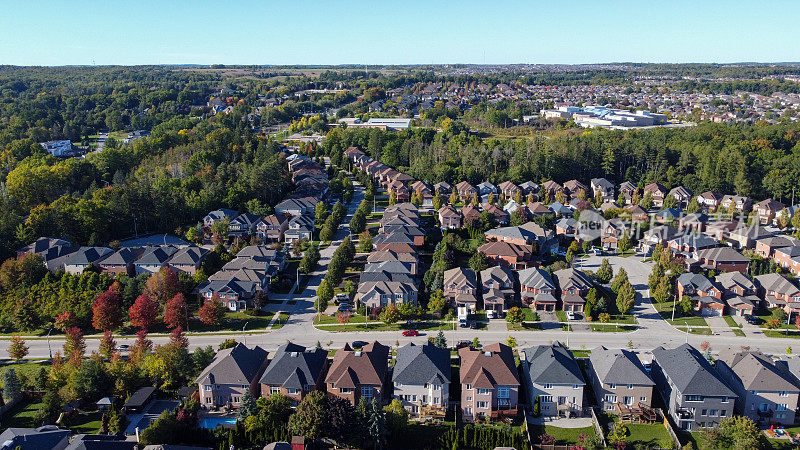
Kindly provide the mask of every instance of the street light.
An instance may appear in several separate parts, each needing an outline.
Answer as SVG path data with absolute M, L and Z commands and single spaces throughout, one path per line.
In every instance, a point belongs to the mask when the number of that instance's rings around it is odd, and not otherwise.
M 243 326 L 242 330 L 243 336 L 244 344 L 246 347 L 246 338 L 245 329 L 249 321 L 246 321 Z
M 52 326 L 48 332 L 47 337 L 48 348 L 49 354 L 50 359 L 52 359 L 52 352 L 50 342 L 50 333 L 51 333 L 53 329 Z

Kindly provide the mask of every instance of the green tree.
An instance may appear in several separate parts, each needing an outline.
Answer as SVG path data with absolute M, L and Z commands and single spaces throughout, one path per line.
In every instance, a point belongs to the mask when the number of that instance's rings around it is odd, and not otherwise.
M 439 330 L 439 331 L 436 337 L 434 338 L 433 343 L 437 348 L 441 348 L 443 349 L 447 348 L 447 341 L 444 334 L 442 330 Z
M 22 386 L 14 368 L 10 367 L 3 373 L 3 389 L 2 394 L 6 402 L 18 401 L 22 396 Z
M 111 388 L 113 381 L 102 364 L 92 359 L 87 359 L 71 374 L 68 386 L 80 398 L 90 401 L 95 401 Z
M 402 317 L 402 315 L 396 305 L 392 304 L 383 309 L 380 315 L 380 319 L 385 323 L 390 325 L 395 323 L 399 321 Z
M 631 284 L 626 280 L 623 284 L 619 289 L 617 296 L 616 302 L 618 311 L 622 314 L 628 314 L 633 308 L 635 304 L 635 290 Z
M 237 417 L 244 420 L 256 413 L 257 407 L 255 398 L 252 394 L 249 389 L 244 392 L 241 398 L 240 406 L 237 411 Z
M 441 313 L 445 310 L 447 306 L 447 302 L 445 298 L 441 289 L 431 292 L 428 302 L 428 311 L 433 314 Z
M 317 299 L 315 305 L 318 312 L 323 313 L 327 307 L 334 294 L 333 288 L 329 284 L 327 279 L 323 279 L 318 287 L 317 292 Z
M 624 253 L 630 250 L 632 245 L 631 240 L 631 239 L 628 233 L 627 232 L 623 234 L 623 236 L 619 239 L 618 244 L 618 248 L 621 253 Z
M 612 281 L 610 286 L 612 291 L 617 294 L 621 286 L 625 283 L 629 281 L 628 278 L 627 273 L 624 268 L 620 268 Z
M 371 235 L 369 231 L 363 231 L 359 236 L 359 245 L 358 247 L 360 252 L 368 253 L 372 251 L 373 247 L 373 240 Z
M 29 351 L 28 347 L 25 341 L 20 338 L 22 337 L 18 336 L 12 336 L 9 346 L 8 351 L 9 356 L 17 361 L 19 361 L 27 355 Z
M 288 426 L 290 431 L 295 435 L 302 436 L 313 441 L 321 437 L 326 426 L 326 409 L 325 394 L 320 391 L 313 391 L 306 395 L 297 407 L 295 413 L 291 415 Z
M 767 449 L 771 447 L 764 434 L 750 418 L 743 416 L 732 416 L 724 419 L 714 428 L 706 429 L 703 434 L 705 442 L 708 448 L 719 449 Z
M 506 315 L 506 322 L 513 323 L 517 324 L 522 322 L 524 318 L 524 315 L 521 308 L 515 306 L 509 309 Z
M 609 432 L 608 437 L 608 441 L 613 444 L 619 444 L 624 443 L 626 439 L 630 434 L 628 429 L 622 422 L 618 421 L 613 424 Z
M 609 282 L 613 276 L 613 270 L 608 259 L 604 258 L 601 262 L 601 265 L 596 273 L 596 277 L 599 282 L 604 284 Z
M 485 254 L 479 252 L 475 252 L 470 258 L 469 263 L 469 267 L 476 272 L 479 272 L 487 268 L 488 268 L 488 259 Z

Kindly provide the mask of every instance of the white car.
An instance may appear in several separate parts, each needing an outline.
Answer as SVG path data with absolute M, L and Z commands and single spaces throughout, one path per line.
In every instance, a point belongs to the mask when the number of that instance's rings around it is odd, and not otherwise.
M 566 315 L 568 320 L 577 320 L 577 315 L 573 312 L 567 312 Z

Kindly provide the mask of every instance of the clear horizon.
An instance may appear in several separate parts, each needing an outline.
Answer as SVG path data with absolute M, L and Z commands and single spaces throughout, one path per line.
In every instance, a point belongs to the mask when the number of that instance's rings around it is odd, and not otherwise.
M 800 14 L 800 2 L 710 1 L 699 3 L 685 0 L 647 4 L 631 1 L 515 2 L 509 1 L 481 2 L 466 0 L 455 5 L 439 2 L 374 3 L 356 0 L 346 3 L 242 0 L 222 3 L 205 0 L 167 3 L 147 0 L 134 4 L 119 1 L 29 2 L 9 0 L 0 21 L 0 64 L 29 66 L 156 65 L 342 65 L 511 64 L 609 64 L 615 62 L 656 63 L 775 63 L 800 62 L 800 29 L 795 23 Z

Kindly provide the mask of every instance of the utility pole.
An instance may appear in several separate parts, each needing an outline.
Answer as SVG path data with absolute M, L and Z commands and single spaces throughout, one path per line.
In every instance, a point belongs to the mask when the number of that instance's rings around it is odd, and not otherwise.
M 246 345 L 246 339 L 247 335 L 245 333 L 245 328 L 249 322 L 248 320 L 243 326 L 242 330 L 244 343 L 245 347 Z

